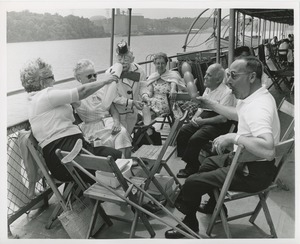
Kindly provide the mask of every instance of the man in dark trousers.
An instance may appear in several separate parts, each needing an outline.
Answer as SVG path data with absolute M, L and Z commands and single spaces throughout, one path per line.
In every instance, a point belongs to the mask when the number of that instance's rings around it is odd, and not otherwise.
M 194 174 L 187 178 L 175 203 L 176 208 L 185 215 L 183 222 L 193 230 L 198 232 L 199 228 L 196 213 L 199 208 L 202 196 L 207 193 L 210 197 L 209 203 L 212 210 L 215 207 L 216 201 L 213 196 L 213 189 L 216 187 L 221 188 L 229 171 L 232 153 L 227 154 L 223 154 L 225 148 L 234 145 L 234 149 L 239 145 L 243 145 L 246 150 L 254 155 L 264 159 L 256 162 L 245 163 L 238 168 L 230 186 L 229 190 L 249 192 L 256 192 L 262 190 L 270 184 L 274 176 L 275 168 L 274 164 L 275 146 L 279 141 L 280 133 L 280 124 L 277 112 L 276 102 L 273 97 L 269 92 L 261 83 L 263 65 L 257 58 L 249 56 L 238 59 L 232 63 L 228 72 L 228 84 L 238 101 L 236 107 L 227 107 L 207 98 L 199 97 L 197 99 L 202 107 L 209 108 L 229 119 L 238 121 L 238 129 L 237 133 L 230 133 L 220 136 L 213 141 L 213 148 L 219 155 L 207 158 L 199 168 L 199 172 Z M 182 234 L 173 229 L 165 232 L 166 238 L 183 238 Z
M 180 170 L 176 177 L 181 178 L 185 178 L 198 171 L 200 164 L 198 157 L 200 151 L 209 141 L 214 139 L 218 136 L 227 133 L 231 124 L 227 119 L 227 118 L 211 110 L 199 108 L 193 117 L 191 122 L 181 128 L 177 138 L 177 149 L 178 155 L 186 163 L 186 167 Z M 204 79 L 204 85 L 206 88 L 202 96 L 213 100 L 220 104 L 227 106 L 235 106 L 235 99 L 231 91 L 223 82 L 225 72 L 220 64 L 211 64 L 207 70 Z

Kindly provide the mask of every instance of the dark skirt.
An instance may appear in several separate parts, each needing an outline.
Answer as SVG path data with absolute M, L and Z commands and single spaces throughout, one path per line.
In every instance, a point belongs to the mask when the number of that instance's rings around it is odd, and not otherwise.
M 57 179 L 64 182 L 71 181 L 72 177 L 66 168 L 61 162 L 57 156 L 55 152 L 58 149 L 68 151 L 72 150 L 77 140 L 80 139 L 83 141 L 83 147 L 95 155 L 100 156 L 112 156 L 115 160 L 121 157 L 122 153 L 116 149 L 103 146 L 97 147 L 93 147 L 85 141 L 82 134 L 76 134 L 70 136 L 64 137 L 56 140 L 47 145 L 43 149 L 43 155 L 45 159 L 47 165 L 50 171 L 52 176 Z M 84 181 L 92 183 L 94 181 L 83 173 L 79 172 Z M 90 171 L 93 173 L 95 172 Z

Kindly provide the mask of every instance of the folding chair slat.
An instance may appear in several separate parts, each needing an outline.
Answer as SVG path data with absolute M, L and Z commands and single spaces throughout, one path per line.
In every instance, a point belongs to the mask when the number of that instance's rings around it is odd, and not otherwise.
M 107 201 L 117 203 L 125 203 L 125 201 L 109 191 L 100 185 L 98 184 L 94 184 L 86 190 L 84 191 L 84 195 L 89 197 L 95 199 L 103 201 Z M 120 188 L 119 188 L 115 190 L 123 195 L 125 194 L 124 190 Z
M 159 146 L 149 145 L 144 145 L 140 148 L 134 153 L 132 155 L 133 158 L 141 159 L 154 165 L 151 167 L 150 174 L 146 183 L 145 184 L 145 189 L 147 189 L 152 181 L 155 180 L 154 175 L 160 172 L 163 167 L 165 167 L 167 162 L 176 150 L 176 147 L 173 145 L 178 134 L 180 128 L 183 124 L 187 116 L 187 110 L 184 114 L 180 119 L 176 119 L 173 124 L 170 132 L 163 146 Z M 174 205 L 174 201 L 169 198 L 167 194 L 162 187 L 158 187 L 159 191 L 165 196 L 169 204 L 172 206 Z M 171 177 L 176 178 L 174 174 L 170 172 L 170 169 L 167 170 Z M 174 181 L 178 184 L 178 179 Z

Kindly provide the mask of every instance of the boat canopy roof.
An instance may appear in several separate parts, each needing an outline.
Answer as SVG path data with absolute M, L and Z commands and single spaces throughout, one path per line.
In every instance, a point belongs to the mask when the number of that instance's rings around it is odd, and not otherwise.
M 292 25 L 294 24 L 294 13 L 293 9 L 235 9 L 238 11 L 246 15 L 263 19 L 275 22 L 287 24 Z

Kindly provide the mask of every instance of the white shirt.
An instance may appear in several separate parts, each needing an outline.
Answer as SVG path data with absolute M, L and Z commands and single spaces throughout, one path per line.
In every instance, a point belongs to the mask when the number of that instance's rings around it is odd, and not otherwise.
M 76 134 L 81 133 L 80 129 L 76 125 L 72 125 L 74 121 L 73 110 L 70 103 L 74 102 L 79 101 L 79 97 L 77 87 L 69 90 L 59 90 L 52 88 L 47 88 L 37 92 L 31 92 L 28 97 L 29 103 L 28 113 L 32 131 L 34 136 L 37 140 L 42 148 L 52 142 L 58 139 L 68 136 Z
M 238 100 L 236 108 L 238 115 L 238 129 L 237 134 L 248 137 L 257 137 L 260 135 L 267 133 L 271 133 L 273 136 L 275 145 L 278 144 L 280 137 L 280 124 L 275 100 L 265 87 L 262 87 L 256 91 L 252 94 L 243 100 Z
M 222 82 L 216 89 L 212 90 L 210 88 L 206 88 L 202 96 L 211 100 L 217 101 L 220 104 L 226 106 L 236 106 L 236 99 L 232 92 L 230 88 Z M 208 110 L 209 109 L 205 109 L 199 108 L 198 111 Z

